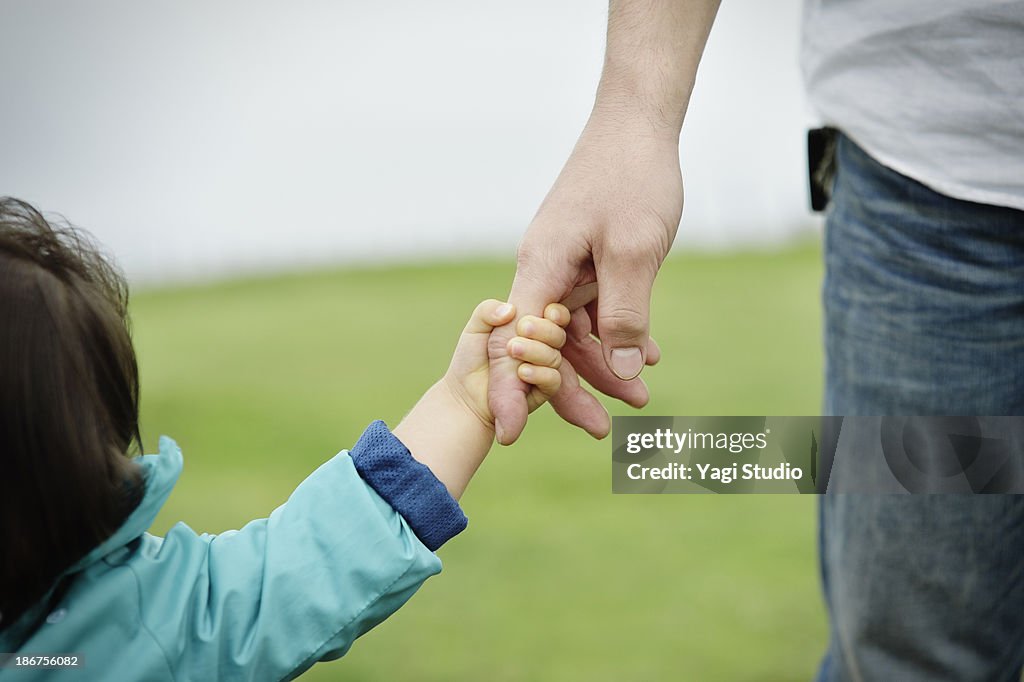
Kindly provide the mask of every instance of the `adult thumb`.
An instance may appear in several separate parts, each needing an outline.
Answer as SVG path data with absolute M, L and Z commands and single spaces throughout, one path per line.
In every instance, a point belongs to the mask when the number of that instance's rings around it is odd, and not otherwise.
M 649 334 L 649 316 L 651 292 L 657 269 L 656 264 L 647 263 L 645 258 L 631 258 L 612 253 L 595 263 L 598 281 L 598 310 L 597 331 L 602 345 L 606 363 L 613 373 L 621 379 L 629 380 L 638 376 L 645 365 Z

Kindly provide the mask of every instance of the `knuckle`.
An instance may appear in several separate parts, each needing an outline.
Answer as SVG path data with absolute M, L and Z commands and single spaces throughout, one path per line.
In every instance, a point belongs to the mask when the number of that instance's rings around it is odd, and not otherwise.
M 649 260 L 651 253 L 650 249 L 643 242 L 638 239 L 632 239 L 618 245 L 613 252 L 618 259 L 631 263 L 640 263 Z
M 546 256 L 549 250 L 548 248 L 527 237 L 519 244 L 516 257 L 517 271 L 529 272 L 539 264 Z
M 565 270 L 569 268 L 571 259 L 569 255 L 571 250 L 563 243 L 546 239 L 531 239 L 529 235 L 519 245 L 516 256 L 516 278 L 534 284 L 545 283 L 554 276 L 565 277 Z
M 487 344 L 488 356 L 492 358 L 504 357 L 508 355 L 507 344 L 511 339 L 509 335 L 502 333 L 497 329 L 488 336 Z
M 625 243 L 616 249 L 615 256 L 626 263 L 633 269 L 645 273 L 656 272 L 660 265 L 662 257 L 657 248 L 646 239 L 636 239 Z
M 603 313 L 600 317 L 601 334 L 610 334 L 633 337 L 647 334 L 647 321 L 644 315 L 637 311 L 629 308 L 619 307 Z
M 656 271 L 667 253 L 671 242 L 663 227 L 651 226 L 648 221 L 637 224 L 638 220 L 634 217 L 630 219 L 623 219 L 620 224 L 632 226 L 627 230 L 617 230 L 612 234 L 604 235 L 601 245 L 604 255 L 624 264 Z

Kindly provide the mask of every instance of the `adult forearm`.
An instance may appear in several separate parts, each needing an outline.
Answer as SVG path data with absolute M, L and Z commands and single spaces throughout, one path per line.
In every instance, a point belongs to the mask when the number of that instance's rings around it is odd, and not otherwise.
M 654 132 L 678 136 L 689 101 L 701 56 L 721 0 L 610 0 L 605 60 L 592 118 L 599 121 L 637 119 L 650 126 Z
M 684 199 L 679 160 L 679 135 L 703 50 L 720 0 L 611 0 L 605 61 L 593 112 L 564 168 L 534 218 L 518 250 L 516 275 L 509 298 L 521 314 L 537 314 L 547 302 L 565 299 L 579 284 L 599 282 L 597 308 L 596 343 L 589 329 L 566 343 L 563 381 L 570 385 L 553 396 L 551 403 L 560 416 L 599 438 L 607 435 L 611 423 L 603 406 L 577 383 L 577 372 L 599 391 L 640 407 L 650 398 L 643 382 L 634 380 L 645 364 L 653 364 L 659 354 L 649 348 L 649 305 L 654 278 L 676 235 Z M 491 344 L 490 403 L 502 444 L 512 443 L 518 436 L 527 418 L 520 381 L 511 373 L 514 366 L 499 344 Z M 491 339 L 508 340 L 513 334 L 511 324 L 497 329 Z

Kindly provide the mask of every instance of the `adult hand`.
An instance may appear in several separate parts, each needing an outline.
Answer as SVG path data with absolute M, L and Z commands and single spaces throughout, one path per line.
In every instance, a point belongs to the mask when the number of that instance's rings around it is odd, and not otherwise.
M 562 388 L 550 402 L 559 415 L 600 439 L 611 429 L 608 415 L 596 398 L 580 386 L 577 373 L 588 381 L 596 390 L 640 408 L 650 399 L 645 383 L 636 378 L 645 364 L 654 364 L 661 354 L 649 338 L 649 307 L 653 281 L 675 237 L 682 210 L 683 194 L 678 152 L 678 131 L 665 130 L 638 116 L 594 114 L 567 163 L 529 227 L 518 252 L 517 270 L 509 299 L 520 315 L 540 315 L 548 303 L 565 300 L 578 286 L 596 284 L 596 300 L 581 306 L 578 295 L 570 307 L 575 308 L 567 342 L 563 349 Z M 516 377 L 516 362 L 506 354 L 507 341 L 515 334 L 514 323 L 495 329 L 489 343 L 490 372 L 489 403 L 496 420 L 496 435 L 501 444 L 516 441 L 526 421 L 528 386 Z M 592 285 L 586 298 L 595 297 Z

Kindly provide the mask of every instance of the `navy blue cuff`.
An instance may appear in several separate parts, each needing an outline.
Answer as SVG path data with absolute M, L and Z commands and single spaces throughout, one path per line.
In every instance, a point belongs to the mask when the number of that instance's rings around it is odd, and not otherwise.
M 350 452 L 356 470 L 366 483 L 372 488 L 400 514 L 427 548 L 434 551 L 451 538 L 466 528 L 468 521 L 457 502 L 427 466 L 415 460 L 402 442 L 392 434 L 384 422 L 377 419 L 366 429 Z

